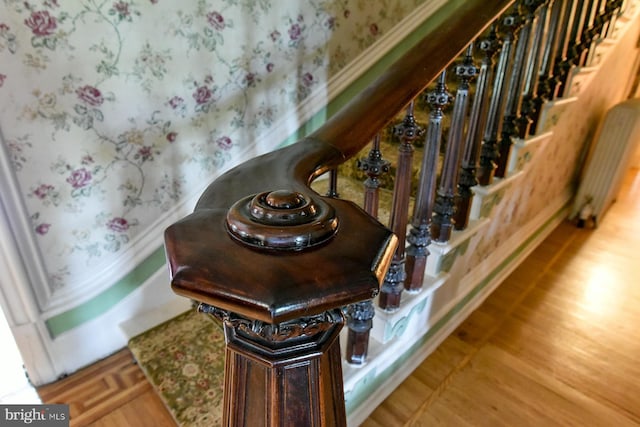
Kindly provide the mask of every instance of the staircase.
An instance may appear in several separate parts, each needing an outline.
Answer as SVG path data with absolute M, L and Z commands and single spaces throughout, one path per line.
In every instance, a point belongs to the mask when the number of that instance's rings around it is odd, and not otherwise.
M 220 178 L 203 195 L 194 214 L 168 229 L 166 239 L 175 292 L 202 302 L 200 309 L 223 321 L 228 342 L 225 394 L 225 422 L 234 425 L 260 423 L 271 425 L 290 422 L 325 425 L 358 425 L 536 246 L 567 215 L 581 158 L 602 111 L 625 96 L 616 79 L 628 79 L 635 71 L 627 59 L 639 32 L 635 2 L 558 0 L 503 2 L 490 13 L 482 2 L 470 2 L 452 11 L 448 27 L 465 28 L 468 36 L 448 40 L 443 27 L 434 30 L 439 42 L 457 40 L 450 50 L 459 54 L 471 40 L 481 49 L 468 49 L 449 71 L 449 76 L 468 63 L 484 64 L 459 73 L 460 81 L 449 84 L 450 96 L 446 91 L 447 74 L 435 65 L 424 72 L 424 56 L 442 52 L 427 41 L 406 55 L 376 85 L 382 89 L 356 99 L 305 141 L 246 163 Z M 364 192 L 365 174 L 358 168 L 377 147 L 362 147 L 378 132 L 382 157 L 390 161 L 389 170 Z M 464 167 L 475 170 L 479 182 L 467 189 L 472 193 L 464 228 L 453 221 L 455 192 L 464 193 Z M 415 269 L 424 261 L 424 273 L 417 284 L 404 279 L 405 265 Z M 350 200 L 372 213 L 396 235 L 343 200 Z M 387 110 L 408 105 L 408 109 L 389 119 Z M 479 82 L 462 96 L 471 73 Z M 210 258 L 207 253 L 225 253 L 224 264 Z M 342 312 L 346 314 L 348 327 L 339 334 Z M 479 13 L 492 18 L 470 26 Z M 469 92 L 475 97 L 464 107 L 459 107 Z M 372 301 L 367 299 L 380 285 L 381 293 Z M 445 109 L 457 92 L 451 114 Z M 383 103 L 389 109 L 365 109 Z M 221 231 L 209 224 L 226 224 Z M 315 194 L 306 191 L 308 181 Z

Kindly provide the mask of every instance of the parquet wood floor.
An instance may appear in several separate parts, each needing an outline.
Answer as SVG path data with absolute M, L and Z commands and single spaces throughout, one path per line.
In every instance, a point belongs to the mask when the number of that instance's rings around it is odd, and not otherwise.
M 64 379 L 39 388 L 38 393 L 44 403 L 62 403 L 69 404 L 70 410 L 71 426 L 130 427 L 175 427 L 176 423 L 137 365 L 128 349 L 124 349 L 107 358 Z
M 432 425 L 465 426 L 636 426 L 640 424 L 640 304 L 640 172 L 633 169 L 626 177 L 621 195 L 596 230 L 579 229 L 568 223 L 561 224 L 453 334 L 449 337 L 364 422 L 363 427 L 420 426 Z M 109 358 L 54 384 L 38 389 L 43 401 L 70 403 L 72 426 L 174 426 L 174 422 L 126 349 Z

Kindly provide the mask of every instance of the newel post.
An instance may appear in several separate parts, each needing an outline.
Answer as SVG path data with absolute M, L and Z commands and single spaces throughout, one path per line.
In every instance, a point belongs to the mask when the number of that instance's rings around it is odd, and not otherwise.
M 165 233 L 166 251 L 170 269 L 172 289 L 178 294 L 201 302 L 198 310 L 219 319 L 225 328 L 226 347 L 223 426 L 346 426 L 339 334 L 344 322 L 343 307 L 372 297 L 377 293 L 398 241 L 391 232 L 351 202 L 321 196 L 308 188 L 309 174 L 319 168 L 314 164 L 336 153 L 334 149 L 316 141 L 304 141 L 244 164 L 222 176 L 207 189 L 198 203 L 194 213 L 169 227 Z M 279 168 L 273 166 L 281 163 L 288 166 Z

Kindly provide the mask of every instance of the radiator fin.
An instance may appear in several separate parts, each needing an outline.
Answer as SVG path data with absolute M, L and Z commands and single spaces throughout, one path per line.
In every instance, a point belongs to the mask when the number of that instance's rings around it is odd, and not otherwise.
M 607 112 L 589 157 L 575 198 L 575 202 L 570 217 L 576 217 L 589 198 L 596 224 L 602 217 L 610 205 L 614 202 L 620 188 L 621 182 L 625 172 L 629 168 L 631 160 L 640 140 L 640 99 L 631 99 L 616 105 Z

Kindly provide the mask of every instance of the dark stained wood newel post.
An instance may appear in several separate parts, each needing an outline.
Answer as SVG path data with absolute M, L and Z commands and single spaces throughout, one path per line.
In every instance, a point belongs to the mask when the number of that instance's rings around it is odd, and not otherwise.
M 459 172 L 461 164 L 463 145 L 463 135 L 468 108 L 469 92 L 469 82 L 478 74 L 478 69 L 473 62 L 473 44 L 470 44 L 462 61 L 454 67 L 455 73 L 461 83 L 457 89 L 452 113 L 442 171 L 434 205 L 434 214 L 431 226 L 431 237 L 438 242 L 447 242 L 450 238 L 454 224 L 455 199 L 458 183 Z
M 206 304 L 200 304 L 198 310 L 211 315 L 223 322 L 226 340 L 224 396 L 234 396 L 225 400 L 223 425 L 238 426 L 344 426 L 346 417 L 344 404 L 340 349 L 338 336 L 343 324 L 342 314 L 339 309 L 328 311 L 319 315 L 301 318 L 275 325 L 242 317 L 228 311 L 218 309 Z
M 417 125 L 414 116 L 414 102 L 411 100 L 404 119 L 402 123 L 394 127 L 393 132 L 401 141 L 397 162 L 390 222 L 390 229 L 399 237 L 398 246 L 394 255 L 393 260 L 382 285 L 378 303 L 381 308 L 387 311 L 396 311 L 400 305 L 401 295 L 406 277 L 405 266 L 405 239 L 408 220 L 408 213 L 412 174 L 413 142 L 422 135 L 423 130 Z
M 408 278 L 405 283 L 405 290 L 412 292 L 418 292 L 422 287 L 427 260 L 429 253 L 427 247 L 431 244 L 430 227 L 432 223 L 432 218 L 436 187 L 439 154 L 442 135 L 443 108 L 451 102 L 451 96 L 447 91 L 445 83 L 446 79 L 446 71 L 443 71 L 438 78 L 435 89 L 427 93 L 426 99 L 431 109 L 427 130 L 414 208 L 408 238 L 406 273 Z
M 217 178 L 201 196 L 192 214 L 170 226 L 165 233 L 165 246 L 173 292 L 201 303 L 201 310 L 222 321 L 227 339 L 223 425 L 228 426 L 346 426 L 338 333 L 344 321 L 342 308 L 377 296 L 398 245 L 398 237 L 354 203 L 317 194 L 309 187 L 313 180 L 356 155 L 390 118 L 390 111 L 397 111 L 414 99 L 443 68 L 500 13 L 511 4 L 511 0 L 498 0 L 488 3 L 478 0 L 470 0 L 441 8 L 430 22 L 428 34 L 373 82 L 370 87 L 351 99 L 344 108 L 332 115 L 325 124 L 302 141 L 247 161 Z
M 368 352 L 369 339 L 375 313 L 374 302 L 371 299 L 349 305 L 346 310 L 348 331 L 346 347 L 346 360 L 353 364 L 363 364 L 366 360 Z M 389 171 L 390 162 L 383 159 L 380 149 L 380 134 L 376 134 L 373 145 L 367 157 L 358 160 L 358 168 L 366 173 L 368 177 L 365 181 L 364 206 L 365 211 L 373 217 L 377 219 L 379 203 L 379 177 Z
M 351 202 L 320 196 L 307 186 L 311 176 L 325 172 L 340 154 L 333 146 L 314 140 L 305 140 L 285 149 L 256 158 L 228 172 L 212 184 L 201 197 L 193 214 L 169 227 L 165 233 L 166 252 L 169 262 L 172 289 L 178 294 L 201 302 L 200 309 L 223 321 L 227 344 L 225 365 L 224 426 L 342 426 L 346 424 L 338 333 L 343 325 L 342 307 L 371 298 L 377 293 L 396 247 L 397 239 L 388 229 Z
M 480 154 L 483 127 L 486 119 L 486 109 L 489 92 L 488 84 L 492 77 L 493 59 L 499 46 L 494 25 L 488 35 L 479 41 L 479 49 L 484 53 L 478 73 L 475 94 L 469 119 L 465 142 L 458 186 L 458 194 L 454 216 L 455 228 L 460 231 L 469 225 L 471 202 L 473 195 L 472 187 L 477 185 L 476 171 Z

